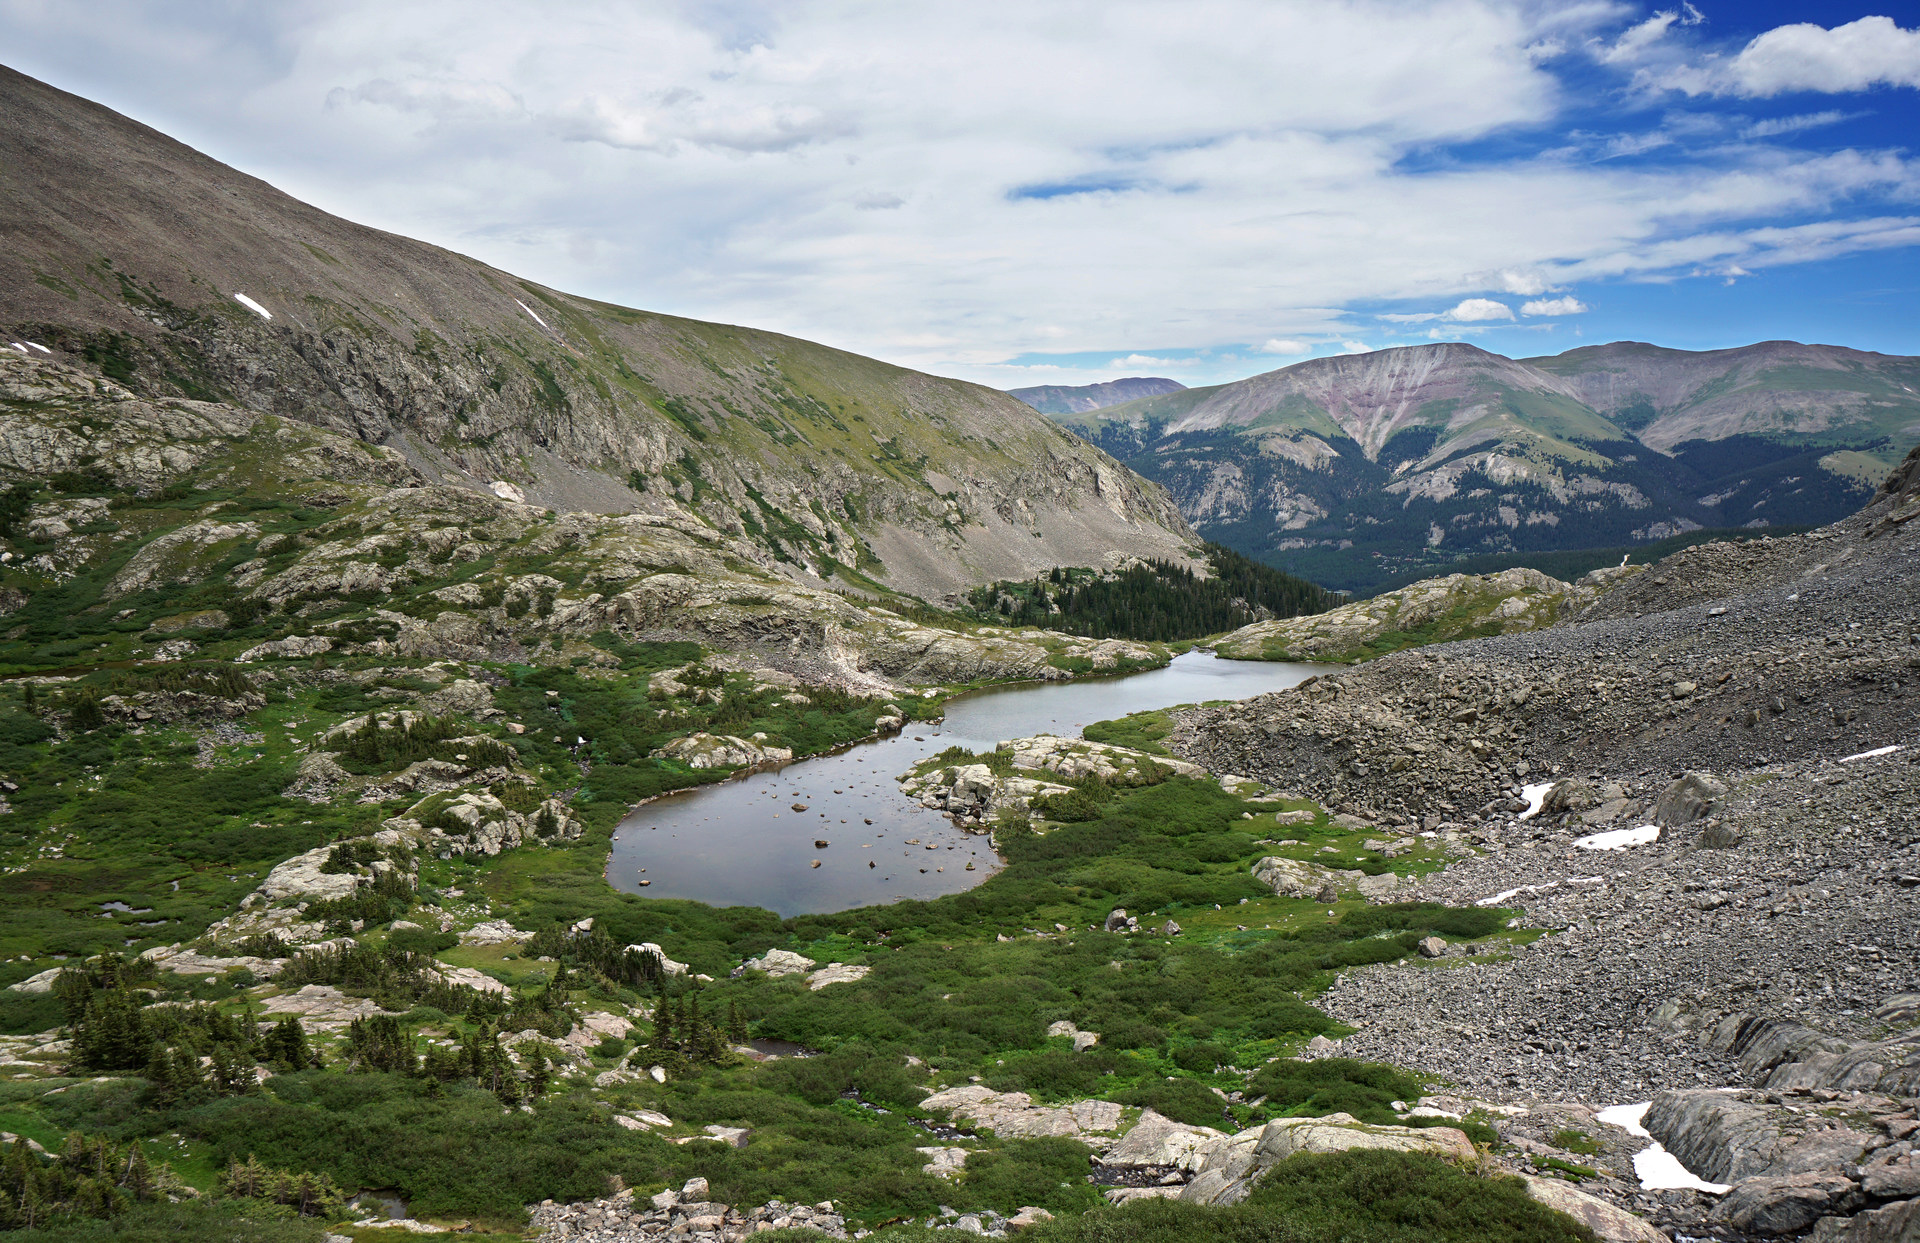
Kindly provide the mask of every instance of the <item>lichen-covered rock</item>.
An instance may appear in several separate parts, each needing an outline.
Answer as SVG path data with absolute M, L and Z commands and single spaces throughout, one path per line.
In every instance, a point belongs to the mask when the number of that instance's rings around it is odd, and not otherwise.
M 292 659 L 321 654 L 331 651 L 334 645 L 332 639 L 326 636 L 290 636 L 282 639 L 267 641 L 246 650 L 234 658 L 239 663 L 249 663 L 266 659 Z
M 756 733 L 750 740 L 734 736 L 697 732 L 673 741 L 653 753 L 656 757 L 676 759 L 695 769 L 746 767 L 771 762 L 784 762 L 792 758 L 792 749 L 771 745 L 765 733 Z
M 1104 1148 L 1121 1121 L 1122 1107 L 1109 1101 L 1083 1100 L 1055 1107 L 1037 1106 L 1026 1092 L 999 1093 L 980 1085 L 969 1084 L 938 1092 L 921 1101 L 924 1109 L 950 1111 L 953 1116 L 994 1132 L 1000 1138 L 1062 1137 L 1076 1139 L 1098 1148 Z
M 871 967 L 865 964 L 854 964 L 832 963 L 811 973 L 806 977 L 810 991 L 819 991 L 833 984 L 856 982 L 867 977 L 871 971 Z
M 1145 1108 L 1137 1121 L 1113 1146 L 1095 1159 L 1098 1164 L 1108 1166 L 1171 1166 L 1191 1170 L 1197 1152 L 1206 1145 L 1225 1137 L 1223 1132 L 1207 1127 L 1186 1125 L 1169 1119 L 1150 1108 Z
M 303 901 L 340 899 L 350 896 L 359 887 L 361 877 L 351 874 L 321 872 L 332 851 L 332 846 L 320 846 L 275 866 L 257 889 L 269 901 L 296 899 Z
M 1668 1243 L 1668 1237 L 1646 1221 L 1598 1197 L 1579 1190 L 1563 1180 L 1523 1175 L 1529 1197 L 1549 1208 L 1565 1214 L 1589 1229 L 1605 1243 Z
M 813 960 L 789 950 L 773 948 L 756 958 L 748 958 L 743 965 L 744 970 L 760 971 L 773 978 L 810 972 L 816 965 Z

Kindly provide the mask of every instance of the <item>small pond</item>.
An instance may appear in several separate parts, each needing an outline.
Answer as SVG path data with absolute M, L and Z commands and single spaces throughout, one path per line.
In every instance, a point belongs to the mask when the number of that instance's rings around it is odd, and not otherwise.
M 691 899 L 718 906 L 754 905 L 788 916 L 950 894 L 976 886 L 1002 865 L 987 837 L 971 835 L 901 795 L 896 776 L 954 744 L 979 753 L 1010 739 L 1044 733 L 1076 737 L 1088 723 L 1178 704 L 1245 698 L 1290 687 L 1326 668 L 1320 665 L 1226 660 L 1204 652 L 1189 652 L 1161 669 L 1120 677 L 992 688 L 953 699 L 941 724 L 913 724 L 901 734 L 665 797 L 635 809 L 618 828 L 607 875 L 616 888 L 649 896 Z

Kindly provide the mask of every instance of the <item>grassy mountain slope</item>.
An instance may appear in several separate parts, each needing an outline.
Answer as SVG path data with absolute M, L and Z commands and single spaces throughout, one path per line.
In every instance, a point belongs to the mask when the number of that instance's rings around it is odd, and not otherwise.
M 639 311 L 569 296 L 442 249 L 336 219 L 111 111 L 0 68 L 0 275 L 10 339 L 31 340 L 142 393 L 232 402 L 400 448 L 434 480 L 473 488 L 508 480 L 536 501 L 567 510 L 686 512 L 723 532 L 749 534 L 768 565 L 831 576 L 839 565 L 922 595 L 1097 559 L 1108 550 L 1177 558 L 1192 537 L 1167 497 L 1004 393 L 911 371 L 778 334 Z M 790 516 L 790 526 L 769 526 L 768 508 Z M 270 320 L 236 300 L 242 293 L 263 306 Z

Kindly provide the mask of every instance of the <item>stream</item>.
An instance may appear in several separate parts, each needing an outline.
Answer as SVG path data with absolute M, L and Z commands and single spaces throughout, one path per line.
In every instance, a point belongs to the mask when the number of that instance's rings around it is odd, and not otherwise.
M 1002 741 L 1043 733 L 1077 737 L 1086 724 L 1152 709 L 1223 699 L 1240 699 L 1288 688 L 1328 667 L 1315 664 L 1227 660 L 1205 652 L 1188 652 L 1161 669 L 1119 677 L 995 687 L 952 699 L 942 723 L 909 723 L 904 732 L 667 796 L 636 808 L 616 830 L 606 878 L 619 889 L 652 897 L 691 899 L 717 906 L 758 905 L 784 917 L 956 893 L 979 884 L 1003 866 L 988 837 L 967 834 L 944 816 L 905 798 L 894 779 L 920 761 L 956 744 L 974 752 L 990 751 Z

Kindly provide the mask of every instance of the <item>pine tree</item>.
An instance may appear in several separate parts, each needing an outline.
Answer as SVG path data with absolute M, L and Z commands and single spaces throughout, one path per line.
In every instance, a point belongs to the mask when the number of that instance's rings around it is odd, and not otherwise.
M 135 1200 L 142 1202 L 156 1198 L 155 1183 L 142 1144 L 136 1140 L 130 1144 L 120 1183 Z
M 536 1099 L 545 1096 L 551 1081 L 551 1065 L 540 1046 L 536 1043 L 527 1047 L 523 1062 L 527 1072 L 530 1094 Z

